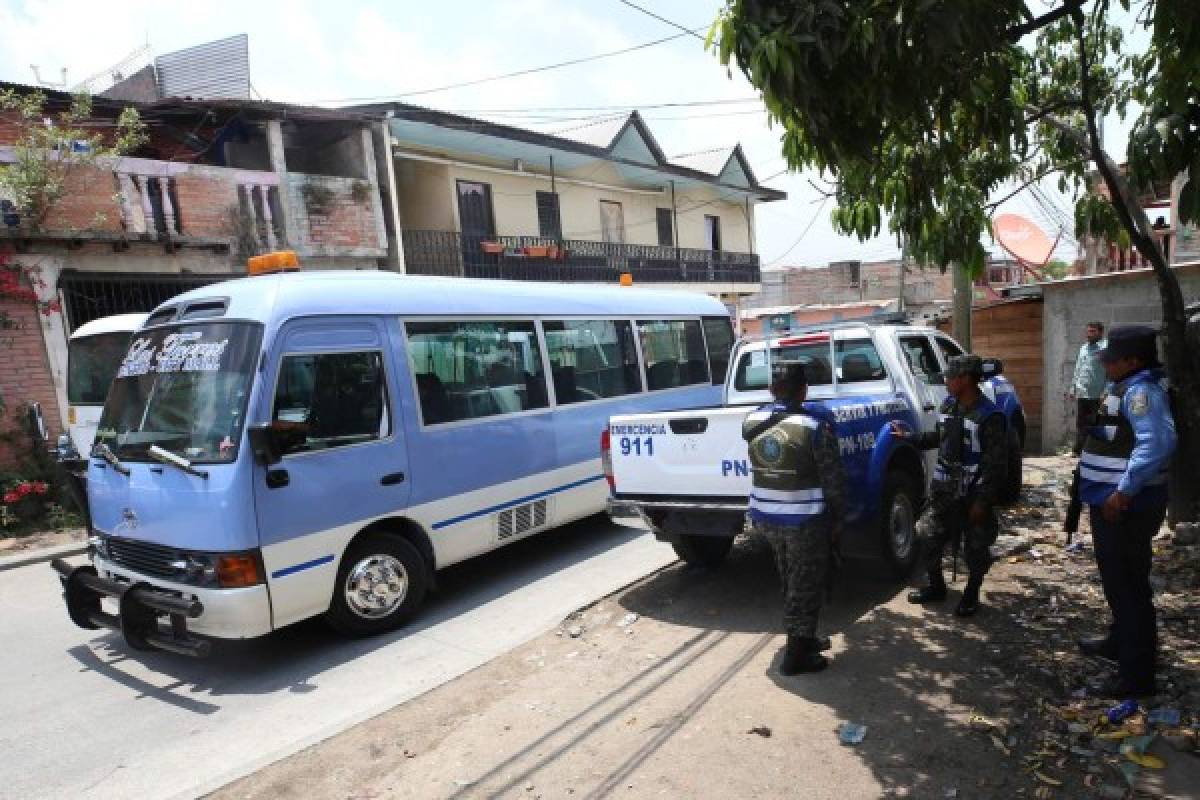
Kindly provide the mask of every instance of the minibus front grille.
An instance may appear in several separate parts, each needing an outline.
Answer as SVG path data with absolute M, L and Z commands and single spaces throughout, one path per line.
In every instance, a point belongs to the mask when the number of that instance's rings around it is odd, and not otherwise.
M 164 578 L 178 577 L 179 571 L 174 564 L 182 559 L 182 553 L 176 549 L 151 543 L 113 537 L 108 537 L 107 548 L 110 560 L 114 563 L 144 574 Z
M 497 514 L 497 540 L 503 540 L 528 531 L 546 524 L 547 514 L 547 501 L 543 499 L 532 503 L 514 507 Z

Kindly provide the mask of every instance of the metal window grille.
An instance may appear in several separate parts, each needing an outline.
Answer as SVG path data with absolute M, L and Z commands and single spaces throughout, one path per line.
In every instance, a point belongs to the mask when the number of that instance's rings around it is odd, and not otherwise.
M 170 298 L 187 291 L 221 281 L 244 276 L 236 274 L 149 274 L 99 273 L 66 271 L 59 278 L 58 289 L 62 299 L 69 329 L 73 330 L 92 320 L 116 314 L 148 312 Z

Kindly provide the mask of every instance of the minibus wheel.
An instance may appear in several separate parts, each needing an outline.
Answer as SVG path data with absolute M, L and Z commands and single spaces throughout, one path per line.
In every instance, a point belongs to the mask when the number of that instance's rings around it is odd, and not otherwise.
M 341 560 L 330 606 L 325 615 L 326 620 L 336 631 L 353 636 L 370 635 L 395 628 L 410 620 L 421 604 L 427 588 L 428 569 L 417 549 L 402 537 L 381 533 L 369 533 L 361 536 L 348 547 Z

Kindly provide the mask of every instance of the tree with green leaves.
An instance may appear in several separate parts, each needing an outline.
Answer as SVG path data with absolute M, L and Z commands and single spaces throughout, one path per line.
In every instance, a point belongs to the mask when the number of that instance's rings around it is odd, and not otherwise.
M 135 108 L 127 107 L 122 110 L 113 126 L 96 126 L 92 118 L 92 98 L 85 93 L 74 95 L 66 108 L 55 112 L 49 108 L 47 97 L 42 92 L 21 92 L 0 89 L 0 113 L 10 117 L 18 131 L 10 163 L 0 163 L 0 190 L 9 196 L 18 213 L 21 228 L 30 232 L 40 231 L 48 215 L 67 190 L 70 177 L 81 169 L 130 153 L 142 145 L 146 139 L 144 126 Z
M 1191 171 L 1179 197 L 1177 224 L 1200 221 L 1200 4 L 1194 0 L 1060 0 L 1052 7 L 1026 0 L 729 0 L 710 34 L 723 64 L 734 62 L 761 93 L 772 123 L 782 129 L 782 152 L 792 169 L 817 169 L 832 179 L 834 229 L 866 240 L 887 226 L 919 261 L 980 274 L 987 258 L 981 237 L 990 230 L 990 217 L 1015 182 L 1019 189 L 1056 176 L 1062 190 L 1104 187 L 1111 203 L 1094 191 L 1083 191 L 1075 212 L 1077 230 L 1132 245 L 1152 266 L 1161 293 L 1168 368 L 1174 389 L 1180 445 L 1178 464 L 1200 464 L 1200 348 L 1188 347 L 1183 294 L 1137 198 L 1139 190 Z M 1099 121 L 1113 111 L 1122 115 L 1139 110 L 1129 141 L 1124 173 L 1102 148 Z M 1200 482 L 1176 480 L 1172 513 L 1177 517 L 1200 518 Z M 1151 37 L 1145 53 L 1125 53 L 1126 37 L 1116 18 L 1122 10 Z

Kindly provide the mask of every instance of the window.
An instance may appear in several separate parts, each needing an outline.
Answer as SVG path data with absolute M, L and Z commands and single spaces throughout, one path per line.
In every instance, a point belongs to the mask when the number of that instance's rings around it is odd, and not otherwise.
M 771 354 L 772 364 L 782 361 L 797 361 L 805 365 L 806 378 L 810 387 L 832 384 L 832 371 L 830 361 L 830 346 L 828 338 L 819 341 L 773 348 Z M 766 351 L 761 349 L 743 353 L 738 362 L 734 378 L 734 389 L 741 391 L 766 390 L 769 385 L 769 377 Z
M 953 357 L 962 355 L 964 351 L 959 347 L 957 343 L 946 337 L 939 336 L 934 338 L 946 361 Z
M 658 246 L 674 246 L 674 237 L 673 214 L 672 210 L 668 208 L 656 208 L 656 215 Z
M 555 192 L 537 191 L 536 196 L 536 202 L 539 230 L 539 235 L 548 238 L 561 239 L 562 235 L 559 195 Z
M 627 321 L 568 321 L 543 321 L 543 326 L 557 403 L 561 405 L 626 395 L 641 391 L 641 377 L 631 323 Z
M 291 440 L 284 453 L 308 452 L 367 442 L 384 438 L 390 434 L 390 418 L 382 353 L 370 352 L 304 354 L 288 355 L 283 358 L 276 387 L 271 427 L 290 436 Z
M 616 202 L 599 200 L 601 223 L 602 241 L 608 243 L 625 243 L 625 233 L 622 204 Z
M 410 322 L 406 325 L 410 365 L 415 377 L 424 424 L 431 425 L 545 408 L 549 405 L 542 359 L 533 322 L 473 320 L 453 322 Z
M 722 249 L 721 243 L 720 218 L 716 216 L 709 215 L 705 215 L 705 232 L 707 249 L 715 252 Z
M 943 384 L 943 379 L 938 361 L 931 344 L 926 336 L 900 336 L 901 349 L 914 373 L 919 378 L 928 384 Z
M 459 180 L 457 184 L 458 201 L 461 232 L 467 236 L 490 237 L 495 235 L 494 218 L 490 185 L 485 183 Z
M 707 317 L 702 320 L 708 351 L 711 380 L 715 386 L 724 383 L 734 339 L 731 322 L 727 317 Z
M 853 340 L 838 340 L 835 345 L 835 351 L 838 364 L 838 384 L 845 384 L 874 381 L 886 379 L 887 374 L 874 344 L 870 339 L 857 339 Z
M 671 320 L 667 321 L 639 321 L 637 325 L 646 366 L 647 385 L 649 390 L 667 389 L 706 382 L 710 380 L 700 321 L 696 320 Z

